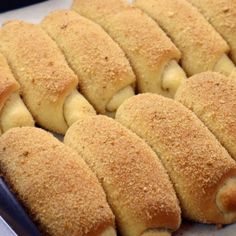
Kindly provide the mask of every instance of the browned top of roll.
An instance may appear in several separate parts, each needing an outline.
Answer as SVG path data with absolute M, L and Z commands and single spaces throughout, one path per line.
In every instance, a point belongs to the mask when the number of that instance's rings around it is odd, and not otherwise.
M 94 116 L 81 120 L 69 128 L 65 137 L 65 143 L 71 147 L 75 148 L 97 175 L 107 195 L 108 200 L 112 208 L 122 232 L 127 235 L 140 235 L 145 229 L 160 228 L 175 230 L 180 225 L 180 210 L 178 206 L 178 202 L 171 184 L 165 170 L 155 154 L 144 141 L 115 121 L 105 116 Z
M 124 36 L 124 41 L 126 42 L 125 38 L 129 38 L 130 42 L 126 43 L 125 50 L 136 52 L 144 56 L 148 62 L 149 65 L 154 67 L 159 65 L 161 58 L 167 56 L 171 59 L 180 59 L 180 53 L 172 42 L 151 18 L 137 8 L 126 3 L 126 1 L 120 0 L 83 0 L 74 1 L 73 9 L 77 11 L 82 15 L 94 19 L 104 27 L 116 41 L 118 41 L 122 48 L 124 47 L 120 39 Z
M 127 1 L 125 0 L 74 0 L 72 5 L 72 9 L 73 9 L 80 12 L 82 16 L 83 15 L 91 16 L 95 19 L 99 19 L 109 14 L 112 15 L 113 15 L 121 11 L 122 10 L 129 9 L 130 7 L 127 3 Z
M 149 16 L 137 8 L 128 4 L 121 0 L 112 0 L 111 2 L 108 0 L 79 0 L 74 2 L 72 9 L 78 12 L 82 15 L 91 19 L 100 24 L 121 47 L 125 52 L 136 74 L 138 82 L 138 89 L 143 92 L 147 91 L 152 83 L 157 87 L 160 87 L 158 92 L 165 94 L 167 92 L 161 89 L 161 76 L 165 66 L 171 60 L 179 60 L 181 55 L 180 52 L 163 31 Z M 158 81 L 160 82 L 155 84 L 153 81 Z
M 77 86 L 78 80 L 74 73 L 68 66 L 64 57 L 61 53 L 59 49 L 49 36 L 37 25 L 32 24 L 16 20 L 5 23 L 0 32 L 0 49 L 9 62 L 15 72 L 17 79 L 24 75 L 24 79 L 33 83 L 41 92 L 47 96 L 49 100 L 55 101 L 60 97 Z M 22 80 L 19 81 L 23 88 L 23 92 L 25 86 L 22 82 Z
M 182 53 L 181 63 L 188 74 L 191 75 L 205 71 L 212 70 L 222 55 L 228 52 L 229 48 L 227 44 L 223 39 L 199 12 L 198 10 L 185 0 L 136 0 L 135 5 L 139 7 L 149 14 L 162 27 Z
M 129 99 L 121 105 L 116 114 L 116 119 L 145 139 L 159 155 L 170 176 L 179 197 L 185 217 L 204 222 L 212 222 L 216 223 L 221 222 L 231 222 L 232 218 L 228 218 L 219 211 L 215 201 L 216 193 L 218 189 L 229 176 L 236 176 L 236 165 L 234 161 L 216 139 L 214 136 L 192 112 L 176 101 L 152 94 L 142 94 Z
M 206 73 L 201 73 L 190 78 L 180 87 L 176 95 L 175 99 L 183 104 L 194 112 L 206 125 L 215 135 L 219 140 L 236 160 L 236 91 L 236 81 L 228 78 L 218 73 L 208 72 L 204 72 Z
M 124 53 L 119 47 L 100 26 L 72 11 L 66 10 L 61 10 L 50 13 L 42 22 L 42 26 L 58 44 L 64 53 L 67 60 L 70 65 L 80 78 L 80 88 L 83 93 L 96 107 L 99 112 L 105 113 L 107 104 L 116 92 L 131 84 L 135 83 L 135 77 L 128 61 L 126 58 Z
M 0 54 L 0 111 L 8 97 L 14 92 L 18 90 L 19 89 L 19 85 L 16 81 L 10 69 L 6 60 L 2 54 Z
M 43 233 L 51 235 L 82 235 L 91 236 L 100 235 L 101 231 L 108 226 L 113 224 L 114 219 L 106 201 L 105 195 L 95 176 L 80 157 L 80 156 L 54 138 L 51 134 L 36 128 L 15 128 L 4 134 L 0 139 L 0 161 L 1 171 L 10 186 L 24 204 L 35 221 L 39 224 Z

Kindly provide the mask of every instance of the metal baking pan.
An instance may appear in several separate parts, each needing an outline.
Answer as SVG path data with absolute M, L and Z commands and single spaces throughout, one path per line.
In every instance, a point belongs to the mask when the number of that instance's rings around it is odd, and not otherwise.
M 26 6 L 40 2 L 45 1 L 47 0 L 2 0 L 4 1 L 0 1 L 0 12 L 3 12 L 15 9 Z

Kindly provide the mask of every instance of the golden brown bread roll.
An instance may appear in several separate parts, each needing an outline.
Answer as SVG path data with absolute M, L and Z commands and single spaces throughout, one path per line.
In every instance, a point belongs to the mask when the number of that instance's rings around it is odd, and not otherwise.
M 80 79 L 80 87 L 81 91 L 85 96 L 97 110 L 99 113 L 114 112 L 119 107 L 124 100 L 134 95 L 134 91 L 135 77 L 131 67 L 123 52 L 119 47 L 106 33 L 100 26 L 72 11 L 66 10 L 59 10 L 48 15 L 43 21 L 41 25 L 46 31 L 56 42 L 64 54 L 69 64 Z M 121 99 L 119 99 L 119 94 L 121 94 Z
M 179 89 L 176 95 L 175 99 L 180 102 L 195 113 L 198 117 L 211 131 L 228 151 L 235 160 L 236 158 L 236 90 L 236 81 L 228 78 L 218 73 L 212 72 L 205 72 L 194 76 L 188 79 Z
M 80 14 L 93 20 L 102 26 L 117 43 L 121 46 L 129 60 L 133 68 L 137 78 L 138 90 L 140 92 L 151 92 L 161 94 L 165 96 L 173 97 L 178 87 L 185 78 L 185 74 L 181 67 L 179 66 L 177 61 L 180 59 L 180 52 L 171 41 L 153 20 L 137 8 L 130 6 L 122 0 L 75 0 L 72 9 L 80 13 Z
M 161 163 L 148 145 L 141 139 L 133 133 L 110 118 L 103 116 L 94 116 L 80 120 L 68 129 L 64 139 L 65 144 L 73 148 L 80 154 L 90 167 L 96 174 L 102 185 L 106 193 L 108 201 L 115 215 L 118 226 L 122 235 L 127 236 L 145 236 L 152 235 L 159 236 L 164 234 L 168 235 L 179 227 L 181 218 L 177 199 L 172 185 Z
M 164 30 L 180 50 L 182 54 L 181 63 L 183 67 L 189 76 L 206 71 L 215 71 L 223 73 L 228 76 L 235 67 L 232 61 L 228 58 L 227 54 L 229 51 L 228 45 L 209 23 L 204 18 L 195 7 L 185 0 L 135 0 L 135 6 L 139 7 L 151 16 Z
M 15 79 L 12 73 L 6 60 L 2 54 L 0 54 L 0 131 L 5 132 L 9 129 L 14 127 L 27 126 L 34 126 L 34 121 L 31 115 L 24 104 L 19 95 L 19 85 Z
M 231 51 L 230 52 L 231 57 L 236 64 L 236 1 L 234 0 L 187 0 L 191 3 L 197 8 L 222 36 L 228 43 L 230 47 Z
M 21 86 L 23 99 L 37 122 L 45 128 L 60 133 L 64 133 L 69 126 L 82 115 L 96 114 L 94 110 L 90 104 L 83 97 L 79 95 L 76 89 L 78 82 L 78 78 L 68 66 L 64 57 L 52 39 L 37 25 L 26 23 L 22 21 L 10 21 L 4 25 L 0 31 L 0 49 L 7 59 L 14 74 Z M 69 111 L 66 107 L 70 107 Z
M 236 188 L 236 163 L 218 141 L 215 137 L 193 113 L 181 104 L 176 101 L 152 94 L 142 94 L 129 99 L 121 105 L 116 114 L 116 119 L 144 139 L 153 149 L 161 159 L 173 183 L 183 211 L 183 216 L 192 220 L 205 223 L 226 224 L 231 223 L 236 221 L 236 210 L 235 206 L 236 202 L 235 194 Z
M 60 142 L 50 134 L 40 129 L 27 127 L 28 128 L 16 128 L 12 129 L 3 135 L 0 139 L 0 169 L 5 179 L 15 193 L 38 225 L 44 235 L 53 235 L 57 236 L 72 235 L 76 236 L 80 235 L 87 236 L 115 236 L 114 225 L 114 217 L 106 201 L 105 195 L 96 177 L 81 158 L 80 156 Z

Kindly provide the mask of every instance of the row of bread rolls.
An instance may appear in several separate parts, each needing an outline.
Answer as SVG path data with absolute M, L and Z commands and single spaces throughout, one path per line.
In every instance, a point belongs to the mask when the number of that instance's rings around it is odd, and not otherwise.
M 44 131 L 34 128 L 18 128 L 10 130 L 0 138 L 0 168 L 8 183 L 28 210 L 43 232 L 52 235 L 62 235 L 69 231 L 71 235 L 115 235 L 112 211 L 116 218 L 117 228 L 121 234 L 130 236 L 169 235 L 180 226 L 180 210 L 177 198 L 178 197 L 183 216 L 188 219 L 204 223 L 228 224 L 236 221 L 236 166 L 234 149 L 236 116 L 236 82 L 217 73 L 207 72 L 192 77 L 186 83 L 182 84 L 175 97 L 177 101 L 154 94 L 145 94 L 134 96 L 126 100 L 119 108 L 116 115 L 116 120 L 134 132 L 133 133 L 115 121 L 104 116 L 90 116 L 81 118 L 69 128 L 65 136 L 64 143 L 77 151 L 77 155 Z M 98 187 L 98 182 L 87 183 L 87 176 L 93 170 L 102 186 Z M 87 163 L 89 170 L 81 159 Z M 94 188 L 98 191 L 95 197 Z M 107 203 L 104 202 L 105 192 Z M 207 95 L 201 96 L 204 91 Z M 182 103 L 192 110 L 187 109 Z M 205 89 L 203 83 L 207 84 Z M 80 196 L 79 201 L 76 194 Z
M 169 0 L 165 1 L 159 0 L 135 0 L 134 6 L 130 6 L 123 0 L 75 0 L 72 9 L 102 25 L 115 41 L 117 41 L 126 53 L 135 69 L 138 78 L 145 75 L 150 79 L 153 74 L 151 69 L 153 65 L 157 60 L 154 53 L 149 53 L 155 50 L 159 56 L 158 60 L 159 73 L 164 73 L 162 79 L 163 87 L 170 91 L 174 88 L 168 86 L 168 77 L 167 80 L 167 86 L 165 86 L 165 72 L 163 72 L 163 65 L 169 67 L 168 63 L 172 59 L 178 59 L 176 50 L 171 46 L 171 42 L 164 36 L 160 30 L 156 34 L 156 38 L 153 33 L 147 36 L 147 32 L 154 31 L 151 20 L 143 13 L 136 8 L 137 6 L 151 16 L 160 26 L 172 40 L 182 53 L 181 64 L 188 75 L 191 75 L 205 71 L 218 71 L 228 75 L 235 69 L 235 66 L 228 56 L 229 51 L 229 47 L 223 39 L 201 14 L 198 10 L 185 0 Z M 228 41 L 231 47 L 231 53 L 234 54 L 234 47 L 231 43 L 234 39 L 233 35 L 235 31 L 235 14 L 233 14 L 233 5 L 228 4 L 227 8 L 230 12 L 231 16 L 228 24 L 231 24 L 227 32 L 230 30 L 231 34 Z M 174 77 L 182 78 L 180 71 L 176 68 Z M 153 88 L 151 89 L 140 89 L 144 92 L 154 92 Z M 200 1 L 205 8 L 210 8 L 204 1 Z M 219 24 L 223 24 L 226 19 L 222 16 Z M 199 0 L 189 0 L 198 4 Z M 180 80 L 180 78 L 175 85 L 175 90 Z M 206 1 L 211 2 L 214 6 L 216 1 Z M 155 41 L 163 43 L 155 45 Z M 144 62 L 149 63 L 146 66 Z M 142 65 L 140 70 L 140 64 Z
M 18 21 L 9 22 L 0 30 L 0 49 L 6 57 L 13 72 L 22 87 L 23 98 L 38 123 L 47 129 L 63 133 L 72 125 L 65 137 L 65 144 L 76 150 L 78 154 L 65 147 L 44 131 L 34 128 L 13 129 L 0 138 L 0 168 L 8 183 L 45 234 L 54 235 L 115 235 L 114 214 L 117 222 L 117 227 L 121 234 L 130 236 L 169 235 L 180 226 L 180 209 L 178 205 L 178 197 L 184 217 L 196 221 L 205 223 L 228 224 L 236 221 L 236 164 L 230 155 L 235 159 L 236 82 L 216 73 L 208 72 L 194 76 L 186 81 L 183 76 L 175 83 L 172 75 L 185 75 L 177 63 L 164 55 L 158 54 L 165 62 L 158 62 L 163 71 L 155 72 L 156 83 L 163 82 L 170 85 L 164 95 L 173 97 L 180 84 L 180 88 L 175 97 L 176 101 L 152 94 L 134 95 L 135 76 L 123 52 L 99 26 L 71 11 L 58 11 L 49 15 L 42 23 L 42 27 Z M 113 10 L 117 17 L 114 21 L 108 17 L 101 20 L 101 24 L 114 25 L 108 31 L 125 52 L 139 81 L 138 71 L 144 71 L 145 76 L 152 75 L 151 68 L 156 64 L 142 63 L 149 60 L 142 51 L 151 52 L 149 31 L 158 32 L 164 48 L 167 41 L 176 52 L 178 51 L 157 26 L 148 27 L 153 21 L 140 11 L 123 3 L 113 0 L 113 9 L 106 1 L 100 1 L 95 13 L 101 14 L 98 10 L 102 8 L 106 16 L 106 7 Z M 79 77 L 81 91 L 100 113 L 113 112 L 119 108 L 115 119 L 135 133 L 129 131 L 114 121 L 103 116 L 96 116 L 92 107 L 76 89 Z M 222 56 L 221 72 L 230 73 L 230 63 L 226 56 Z M 138 45 L 142 42 L 131 32 L 136 32 L 140 37 L 144 35 L 149 39 L 144 49 Z M 128 45 L 133 46 L 136 54 L 128 54 Z M 121 19 L 126 19 L 128 31 L 124 31 L 124 23 Z M 147 32 L 139 21 L 147 22 Z M 158 84 L 156 92 L 162 94 L 160 89 L 163 85 Z M 129 14 L 134 21 L 137 28 L 129 21 Z M 162 67 L 162 63 L 174 65 Z M 113 27 L 121 29 L 113 32 Z M 144 141 L 137 137 L 134 133 L 138 134 Z M 151 146 L 156 154 L 151 149 L 146 143 Z M 96 174 L 99 184 L 92 170 Z M 101 97 L 105 100 L 96 100 Z
M 116 235 L 115 231 L 113 212 L 115 215 L 118 229 L 122 235 L 133 236 L 147 235 L 168 236 L 179 227 L 181 219 L 179 204 L 172 185 L 167 174 L 160 161 L 148 145 L 136 135 L 110 118 L 103 116 L 90 116 L 82 119 L 70 127 L 64 142 L 69 146 L 74 147 L 78 154 L 58 141 L 45 131 L 35 128 L 15 128 L 5 133 L 0 139 L 0 167 L 6 181 L 21 201 L 39 227 L 42 233 L 46 235 L 107 236 Z M 96 174 L 100 184 L 98 182 L 92 171 Z M 82 159 L 87 162 L 87 166 Z
M 95 110 L 99 113 L 114 115 L 118 107 L 128 98 L 133 96 L 135 92 L 135 75 L 137 79 L 137 92 L 152 92 L 173 98 L 178 88 L 186 77 L 184 72 L 178 64 L 180 57 L 182 65 L 189 75 L 208 70 L 219 71 L 228 75 L 235 70 L 234 64 L 227 58 L 228 45 L 195 8 L 185 0 L 168 0 L 163 4 L 159 4 L 158 0 L 136 1 L 136 5 L 149 13 L 162 27 L 181 51 L 182 57 L 179 51 L 154 20 L 149 17 L 135 6 L 131 6 L 121 0 L 105 0 L 99 1 L 91 0 L 89 1 L 75 1 L 73 7 L 76 11 L 100 24 L 116 42 L 116 44 L 102 28 L 72 11 L 66 10 L 53 12 L 43 20 L 41 26 L 30 24 L 20 21 L 13 21 L 5 24 L 0 31 L 0 50 L 7 59 L 14 74 L 21 86 L 23 99 L 38 124 L 49 130 L 64 134 L 70 125 L 83 116 L 95 114 Z M 82 95 L 76 90 L 78 85 Z M 88 103 L 93 105 L 95 109 Z
M 64 235 L 67 231 L 72 235 L 116 235 L 114 228 L 114 220 L 111 210 L 115 216 L 118 230 L 123 235 L 133 236 L 162 235 L 169 235 L 180 226 L 180 210 L 177 198 L 178 197 L 183 216 L 188 219 L 204 223 L 228 224 L 236 221 L 236 162 L 230 157 L 229 152 L 235 158 L 234 152 L 236 109 L 236 82 L 217 73 L 207 72 L 192 77 L 186 83 L 182 84 L 175 97 L 177 101 L 154 94 L 145 94 L 134 96 L 126 100 L 117 111 L 116 120 L 134 132 L 133 133 L 115 121 L 104 116 L 92 116 L 84 117 L 71 126 L 65 136 L 64 142 L 78 153 L 77 155 L 44 131 L 34 128 L 18 128 L 10 130 L 0 138 L 0 164 L 1 170 L 8 183 L 28 210 L 43 232 L 52 235 Z M 101 185 L 98 185 L 91 171 L 95 173 Z M 90 169 L 85 165 L 82 159 L 86 162 Z M 207 83 L 206 89 L 202 84 Z M 232 136 L 225 136 L 228 132 Z M 205 91 L 207 95 L 201 96 Z M 182 103 L 192 110 L 187 109 Z

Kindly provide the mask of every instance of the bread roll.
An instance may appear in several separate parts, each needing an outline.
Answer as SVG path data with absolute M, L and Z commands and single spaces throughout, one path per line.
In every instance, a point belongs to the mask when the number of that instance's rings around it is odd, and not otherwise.
M 11 128 L 21 126 L 34 126 L 34 121 L 31 115 L 25 106 L 19 95 L 19 85 L 15 79 L 12 73 L 6 60 L 2 54 L 0 54 L 0 131 L 4 132 Z
M 152 94 L 139 95 L 127 100 L 118 110 L 116 116 L 117 121 L 128 127 L 146 141 L 160 157 L 173 183 L 183 211 L 183 216 L 194 221 L 205 223 L 226 224 L 236 222 L 236 164 L 214 136 L 192 112 L 176 101 Z
M 218 73 L 212 72 L 205 72 L 194 76 L 187 80 L 179 89 L 176 95 L 175 99 L 180 102 L 188 108 L 192 110 L 198 117 L 211 131 L 228 151 L 235 160 L 236 158 L 236 90 L 236 81 L 229 79 L 222 75 Z
M 3 174 L 6 181 L 18 197 L 40 228 L 43 235 L 62 236 L 66 235 L 75 236 L 81 235 L 86 236 L 99 236 L 116 235 L 114 228 L 114 217 L 106 201 L 105 195 L 96 177 L 81 158 L 80 156 L 61 143 L 50 134 L 40 129 L 27 127 L 28 128 L 16 128 L 9 131 L 0 138 L 0 169 Z
M 138 90 L 140 92 L 151 92 L 161 94 L 165 96 L 173 97 L 178 87 L 185 78 L 185 74 L 184 72 L 177 62 L 180 58 L 180 52 L 154 21 L 138 9 L 130 6 L 122 0 L 75 0 L 72 9 L 80 13 L 80 14 L 93 20 L 102 26 L 117 43 L 121 46 L 128 58 L 133 68 L 137 78 Z
M 227 56 L 229 49 L 228 45 L 209 23 L 204 18 L 199 12 L 198 10 L 185 0 L 136 0 L 135 5 L 139 7 L 151 16 L 164 30 L 180 50 L 182 54 L 181 62 L 183 67 L 189 76 L 206 71 L 217 71 L 223 73 L 228 76 L 235 67 L 231 60 Z
M 80 154 L 90 167 L 96 174 L 102 185 L 106 193 L 108 201 L 116 217 L 116 221 L 122 236 L 147 236 L 153 233 L 152 235 L 159 236 L 164 234 L 168 235 L 179 227 L 181 218 L 177 199 L 174 191 L 167 174 L 162 165 L 152 150 L 144 141 L 112 119 L 104 116 L 93 116 L 79 121 L 69 128 L 65 136 L 65 144 L 73 148 Z
M 197 8 L 222 36 L 228 43 L 230 47 L 231 51 L 230 50 L 230 55 L 234 62 L 236 63 L 236 12 L 236 1 L 234 0 L 187 0 L 191 3 Z
M 70 118 L 76 114 L 77 118 L 81 116 L 80 110 L 86 110 L 86 115 L 95 114 L 95 112 L 91 105 L 82 97 L 76 96 L 78 93 L 76 89 L 78 82 L 78 78 L 68 66 L 64 57 L 52 39 L 37 25 L 26 23 L 22 21 L 10 21 L 4 25 L 0 31 L 0 50 L 6 57 L 10 64 L 11 68 L 22 88 L 22 95 L 25 102 L 38 124 L 47 129 L 60 133 L 64 133 L 68 127 L 74 120 Z M 70 112 L 64 112 L 67 108 L 67 106 L 71 107 Z M 84 108 L 84 104 L 86 104 L 86 108 Z
M 69 64 L 80 79 L 80 85 L 81 91 L 85 96 L 97 110 L 99 113 L 114 112 L 121 104 L 124 100 L 134 95 L 134 89 L 135 77 L 127 59 L 126 58 L 123 52 L 119 47 L 105 32 L 100 26 L 92 22 L 72 11 L 66 10 L 59 10 L 48 15 L 43 21 L 41 25 L 46 31 L 56 42 L 64 54 Z M 119 94 L 121 94 L 121 99 L 119 99 Z

